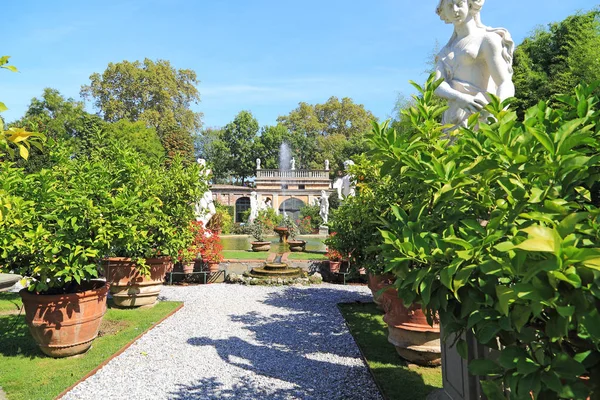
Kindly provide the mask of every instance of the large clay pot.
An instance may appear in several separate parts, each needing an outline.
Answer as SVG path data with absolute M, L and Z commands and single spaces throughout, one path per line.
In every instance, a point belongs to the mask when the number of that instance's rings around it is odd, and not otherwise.
M 383 294 L 382 291 L 383 288 L 391 286 L 394 282 L 395 278 L 394 275 L 390 274 L 374 275 L 370 273 L 368 275 L 368 286 L 372 293 L 374 301 L 378 308 L 383 309 L 381 302 L 381 298 Z
M 329 264 L 329 271 L 332 273 L 339 273 L 341 264 L 341 261 L 331 261 L 330 259 Z
M 188 263 L 182 264 L 182 272 L 185 274 L 190 274 L 194 272 L 194 267 L 195 263 L 193 262 Z
M 426 317 L 422 310 L 420 305 L 414 304 L 407 308 L 403 305 L 402 300 L 398 297 L 398 293 L 396 289 L 391 289 L 384 292 L 381 298 L 383 308 L 385 312 L 384 319 L 388 326 L 388 341 L 394 345 L 399 355 L 408 361 L 416 364 L 428 366 L 434 366 L 441 365 L 441 355 L 440 326 L 436 323 L 432 326 L 428 324 Z
M 262 252 L 269 251 L 270 249 L 270 242 L 251 242 L 252 250 L 252 251 L 257 252 Z
M 219 271 L 219 267 L 220 263 L 216 262 L 207 262 L 206 264 L 209 272 L 212 273 L 220 272 Z
M 86 352 L 91 346 L 93 340 L 97 337 L 102 318 L 106 311 L 106 305 L 108 286 L 104 281 L 94 281 L 80 285 L 82 291 L 76 293 L 52 295 L 35 294 L 23 289 L 19 292 L 25 309 L 25 317 L 32 336 L 44 354 L 56 358 L 72 356 Z
M 146 259 L 146 263 L 150 271 L 150 275 L 144 277 L 133 260 L 129 258 L 109 258 L 102 261 L 106 278 L 110 286 L 110 291 L 115 305 L 119 307 L 132 307 L 149 305 L 153 305 L 157 300 L 166 273 L 171 270 L 172 266 L 170 258 L 166 257 L 158 258 Z
M 288 240 L 287 243 L 290 249 L 290 251 L 295 252 L 300 252 L 305 251 L 306 243 L 306 241 L 302 240 Z

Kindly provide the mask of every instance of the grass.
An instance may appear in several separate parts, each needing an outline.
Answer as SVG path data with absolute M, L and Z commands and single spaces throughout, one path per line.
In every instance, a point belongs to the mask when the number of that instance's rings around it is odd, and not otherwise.
M 269 252 L 256 252 L 241 250 L 224 250 L 223 253 L 224 258 L 230 260 L 260 260 L 264 261 L 267 259 Z M 318 261 L 327 259 L 323 253 L 319 252 L 300 252 L 296 253 L 291 253 L 288 260 L 316 260 Z
M 363 353 L 376 381 L 381 389 L 385 398 L 390 399 L 425 399 L 432 390 L 442 387 L 441 367 L 434 368 L 422 367 L 410 364 L 401 359 L 387 339 L 387 326 L 383 321 L 383 313 L 372 303 L 351 303 L 338 305 L 355 340 Z
M 18 399 L 53 399 L 64 390 L 79 380 L 179 306 L 181 302 L 161 302 L 152 308 L 136 309 L 123 309 L 109 308 L 104 317 L 100 330 L 99 337 L 95 340 L 91 349 L 83 355 L 60 359 L 54 359 L 43 355 L 31 337 L 23 315 L 18 315 L 21 304 L 19 294 L 9 293 L 0 293 L 0 386 L 6 393 L 9 400 Z

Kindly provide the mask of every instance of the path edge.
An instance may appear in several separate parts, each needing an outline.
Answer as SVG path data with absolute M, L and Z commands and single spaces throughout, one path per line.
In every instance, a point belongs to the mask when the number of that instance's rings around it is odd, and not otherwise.
M 115 358 L 122 354 L 124 352 L 134 343 L 146 334 L 152 330 L 167 319 L 179 311 L 185 306 L 183 302 L 179 306 L 150 327 L 146 330 L 140 334 L 111 356 L 83 377 L 66 389 L 59 394 L 54 400 L 59 400 L 79 384 L 90 377 L 94 375 L 102 368 Z

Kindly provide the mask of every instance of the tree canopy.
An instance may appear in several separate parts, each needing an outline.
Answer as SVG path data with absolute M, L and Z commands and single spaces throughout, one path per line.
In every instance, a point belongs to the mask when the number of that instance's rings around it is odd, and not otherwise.
M 572 92 L 576 85 L 582 82 L 590 83 L 600 78 L 600 10 L 596 9 L 585 13 L 579 13 L 568 17 L 561 22 L 550 24 L 548 29 L 538 29 L 520 45 L 515 49 L 514 66 L 514 80 L 517 99 L 515 103 L 518 112 L 522 114 L 525 110 L 534 105 L 541 99 L 549 99 L 558 94 L 568 94 Z
M 236 115 L 233 121 L 226 125 L 223 130 L 222 140 L 227 146 L 230 152 L 229 157 L 228 170 L 244 184 L 246 178 L 254 175 L 255 167 L 255 152 L 253 148 L 259 129 L 259 124 L 255 117 L 248 111 L 242 111 Z
M 133 62 L 125 61 L 118 63 L 110 63 L 105 71 L 101 74 L 95 73 L 90 76 L 91 83 L 81 87 L 81 94 L 84 99 L 91 99 L 106 122 L 115 122 L 122 119 L 127 119 L 133 122 L 144 121 L 147 125 L 155 128 L 160 138 L 176 129 L 181 129 L 193 136 L 201 127 L 201 113 L 192 111 L 190 105 L 199 103 L 200 96 L 196 86 L 198 82 L 195 71 L 187 69 L 176 69 L 172 67 L 169 61 L 161 60 L 153 61 L 146 58 L 143 63 L 137 61 Z

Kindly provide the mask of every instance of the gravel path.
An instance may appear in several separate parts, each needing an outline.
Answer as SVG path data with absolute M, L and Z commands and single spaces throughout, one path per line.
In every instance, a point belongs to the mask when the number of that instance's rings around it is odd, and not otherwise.
M 342 302 L 371 301 L 370 291 L 362 286 L 321 285 L 306 287 L 265 287 L 216 284 L 184 287 L 163 287 L 162 294 L 166 300 L 185 300 L 185 307 L 144 336 L 94 375 L 74 388 L 63 399 L 270 399 L 382 399 L 335 304 Z

